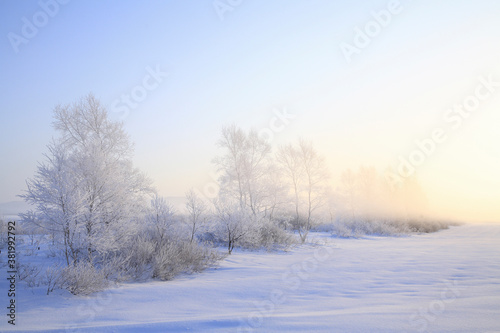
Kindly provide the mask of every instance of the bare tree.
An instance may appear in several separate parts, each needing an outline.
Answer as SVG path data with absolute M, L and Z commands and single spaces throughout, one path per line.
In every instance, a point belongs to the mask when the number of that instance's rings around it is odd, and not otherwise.
M 249 215 L 245 208 L 241 208 L 238 204 L 236 204 L 229 199 L 219 197 L 218 199 L 214 200 L 215 214 L 218 220 L 219 233 L 224 237 L 228 247 L 228 253 L 231 254 L 234 248 L 238 243 L 250 230 Z
M 173 206 L 166 201 L 164 197 L 160 197 L 156 192 L 150 202 L 149 214 L 148 212 L 147 219 L 148 223 L 152 226 L 155 233 L 156 244 L 157 248 L 159 247 L 167 240 L 168 236 L 174 233 L 174 227 L 175 219 L 174 221 L 175 211 Z
M 291 144 L 288 145 L 280 147 L 276 155 L 276 159 L 281 169 L 285 179 L 287 183 L 291 187 L 296 220 L 298 224 L 300 217 L 300 198 L 302 182 L 302 176 L 304 172 L 302 164 L 300 159 L 298 150 Z
M 323 159 L 314 148 L 312 144 L 303 140 L 299 140 L 298 146 L 289 145 L 280 147 L 276 155 L 276 159 L 291 189 L 291 194 L 293 198 L 293 204 L 295 212 L 295 223 L 302 242 L 305 242 L 310 229 L 314 212 L 325 203 L 327 187 L 326 183 L 329 177 L 328 171 Z
M 190 238 L 190 242 L 192 243 L 194 239 L 196 233 L 202 224 L 206 221 L 206 217 L 207 207 L 201 198 L 198 197 L 193 189 L 190 189 L 186 194 L 186 203 L 185 205 L 188 212 L 188 222 L 190 226 L 191 235 Z
M 311 227 L 311 221 L 313 212 L 325 203 L 327 187 L 326 182 L 328 181 L 329 175 L 323 157 L 319 155 L 312 145 L 312 143 L 301 140 L 299 142 L 299 152 L 300 160 L 302 161 L 305 179 L 305 189 L 307 197 L 307 219 L 304 228 L 300 228 L 299 231 L 302 242 L 305 242 L 308 233 Z
M 241 209 L 248 208 L 251 210 L 252 214 L 256 215 L 266 209 L 265 204 L 266 190 L 265 192 L 264 182 L 268 166 L 271 149 L 269 144 L 264 140 L 259 137 L 257 132 L 253 130 L 247 133 L 233 125 L 222 128 L 222 134 L 221 138 L 218 142 L 218 146 L 224 149 L 224 154 L 213 160 L 221 174 L 220 179 L 222 195 L 233 198 L 238 201 Z
M 270 163 L 267 170 L 266 175 L 264 179 L 263 186 L 263 193 L 265 193 L 265 196 L 263 196 L 263 207 L 264 205 L 263 217 L 272 222 L 275 217 L 275 213 L 287 205 L 287 189 L 285 181 L 280 169 L 276 163 Z

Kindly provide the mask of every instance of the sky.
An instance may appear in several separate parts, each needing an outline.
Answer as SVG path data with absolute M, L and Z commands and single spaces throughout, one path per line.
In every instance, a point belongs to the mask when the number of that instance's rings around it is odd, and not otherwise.
M 113 120 L 122 121 L 135 146 L 135 165 L 149 175 L 163 196 L 182 196 L 191 186 L 202 190 L 214 182 L 214 167 L 211 161 L 219 152 L 215 144 L 222 127 L 233 123 L 245 129 L 253 128 L 268 135 L 274 146 L 295 141 L 299 136 L 310 140 L 325 157 L 333 176 L 333 187 L 343 169 L 373 166 L 381 171 L 392 168 L 399 177 L 411 168 L 426 193 L 432 209 L 440 214 L 472 221 L 500 221 L 500 19 L 500 2 L 492 0 L 464 1 L 358 1 L 302 0 L 106 1 L 50 0 L 32 1 L 2 0 L 0 4 L 0 184 L 0 202 L 14 201 L 26 188 L 25 179 L 33 176 L 51 138 L 56 135 L 52 127 L 52 111 L 57 105 L 72 103 L 92 92 L 107 108 Z

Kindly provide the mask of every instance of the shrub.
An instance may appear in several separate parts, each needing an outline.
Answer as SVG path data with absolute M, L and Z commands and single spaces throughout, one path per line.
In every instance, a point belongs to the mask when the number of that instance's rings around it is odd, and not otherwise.
M 56 289 L 61 288 L 63 285 L 63 276 L 61 268 L 59 265 L 54 265 L 47 268 L 43 277 L 42 282 L 43 285 L 47 286 L 47 295 L 48 295 Z
M 62 270 L 62 286 L 74 295 L 85 295 L 104 290 L 108 285 L 108 283 L 103 272 L 99 270 L 88 262 L 80 262 L 75 265 L 68 266 Z
M 256 249 L 264 248 L 270 250 L 286 249 L 297 242 L 294 236 L 274 223 L 270 221 L 265 220 L 254 226 L 243 238 L 240 244 L 241 248 Z
M 460 225 L 456 222 L 446 221 L 433 220 L 415 219 L 411 219 L 406 221 L 406 225 L 411 232 L 427 233 L 435 232 L 443 229 L 447 229 L 451 226 Z
M 151 277 L 163 280 L 170 280 L 180 273 L 189 273 L 200 272 L 209 267 L 214 265 L 223 258 L 216 250 L 188 241 L 176 241 L 170 240 L 160 245 L 153 257 L 152 264 L 153 271 Z
M 379 219 L 367 217 L 360 217 L 356 218 L 346 217 L 337 217 L 334 221 L 317 227 L 316 230 L 327 231 L 338 237 L 360 237 L 366 235 L 378 235 L 382 236 L 401 235 L 415 233 L 426 233 L 435 232 L 447 228 L 452 225 L 459 225 L 456 223 L 444 221 L 430 220 L 424 218 L 414 219 L 398 219 L 394 218 L 388 219 Z
M 30 288 L 37 287 L 40 285 L 40 281 L 39 276 L 41 271 L 39 267 L 32 265 L 28 263 L 29 264 L 20 264 L 17 269 L 18 275 L 20 281 L 25 281 Z
M 210 239 L 219 245 L 227 245 L 229 255 L 235 247 L 247 249 L 259 249 L 264 248 L 269 250 L 274 249 L 285 249 L 296 242 L 292 234 L 286 231 L 282 226 L 286 226 L 286 219 L 282 218 L 276 220 L 270 220 L 259 214 L 254 214 L 247 209 L 242 209 L 238 206 L 230 205 L 218 202 L 216 206 L 217 210 L 210 232 L 200 236 L 205 239 Z
M 155 242 L 151 238 L 146 235 L 139 235 L 132 241 L 130 245 L 120 256 L 125 258 L 123 265 L 116 265 L 116 272 L 121 271 L 124 276 L 124 278 L 129 277 L 135 280 L 139 280 L 151 277 L 150 271 L 156 246 Z M 114 265 L 106 265 L 111 269 L 112 269 Z
M 214 265 L 223 258 L 216 249 L 213 249 L 208 243 L 200 244 L 196 242 L 191 242 L 189 238 L 182 238 L 174 237 L 160 238 L 153 234 L 146 232 L 141 235 L 137 236 L 126 250 L 116 254 L 113 258 L 107 258 L 104 270 L 107 277 L 116 280 L 124 280 L 128 278 L 134 280 L 139 280 L 151 278 L 163 280 L 170 280 L 179 274 L 199 272 Z

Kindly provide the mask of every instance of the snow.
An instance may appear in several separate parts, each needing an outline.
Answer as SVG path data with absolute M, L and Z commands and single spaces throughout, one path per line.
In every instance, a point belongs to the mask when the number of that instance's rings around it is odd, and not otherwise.
M 215 269 L 165 282 L 154 281 L 123 284 L 90 296 L 74 296 L 61 289 L 47 296 L 43 288 L 27 288 L 18 281 L 16 331 L 91 332 L 339 332 L 500 332 L 500 225 L 474 225 L 470 224 L 451 228 L 434 233 L 399 237 L 366 237 L 359 239 L 336 239 L 325 233 L 312 233 L 313 242 L 285 252 L 274 253 L 236 250 Z M 7 305 L 7 274 L 4 266 L 0 272 L 1 304 Z M 0 332 L 12 330 L 3 314 L 0 323 Z M 23 257 L 24 261 L 45 258 L 41 252 L 38 256 Z M 5 262 L 4 249 L 1 260 Z

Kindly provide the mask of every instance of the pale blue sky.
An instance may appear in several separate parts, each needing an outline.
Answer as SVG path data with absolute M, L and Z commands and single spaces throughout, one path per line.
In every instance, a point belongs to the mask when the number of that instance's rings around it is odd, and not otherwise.
M 192 186 L 201 188 L 210 180 L 211 160 L 217 152 L 215 145 L 221 127 L 233 122 L 243 127 L 261 129 L 269 126 L 275 108 L 287 110 L 297 116 L 283 131 L 275 135 L 275 144 L 295 139 L 299 135 L 312 140 L 327 158 L 334 175 L 349 167 L 356 168 L 362 164 L 398 168 L 398 156 L 408 156 L 415 148 L 414 141 L 428 137 L 435 127 L 445 127 L 449 138 L 416 171 L 434 206 L 469 217 L 484 215 L 484 219 L 500 219 L 500 154 L 498 128 L 500 124 L 500 88 L 457 130 L 449 130 L 442 118 L 446 110 L 473 93 L 480 76 L 492 75 L 500 82 L 500 2 L 492 0 L 470 1 L 400 1 L 400 13 L 391 16 L 391 22 L 347 63 L 340 48 L 341 43 L 353 43 L 356 27 L 363 29 L 373 18 L 371 13 L 387 9 L 390 1 L 368 1 L 244 0 L 220 19 L 211 1 L 72 1 L 60 5 L 57 13 L 15 52 L 9 40 L 9 32 L 22 36 L 23 17 L 30 21 L 43 9 L 38 1 L 2 0 L 0 4 L 0 110 L 1 202 L 14 200 L 25 187 L 24 180 L 32 176 L 52 135 L 51 120 L 53 108 L 58 104 L 71 103 L 92 91 L 111 110 L 114 103 L 142 83 L 150 68 L 158 68 L 169 73 L 123 121 L 136 146 L 136 164 L 154 180 L 161 193 L 168 196 L 181 195 Z M 120 113 L 112 113 L 112 117 L 119 119 Z

